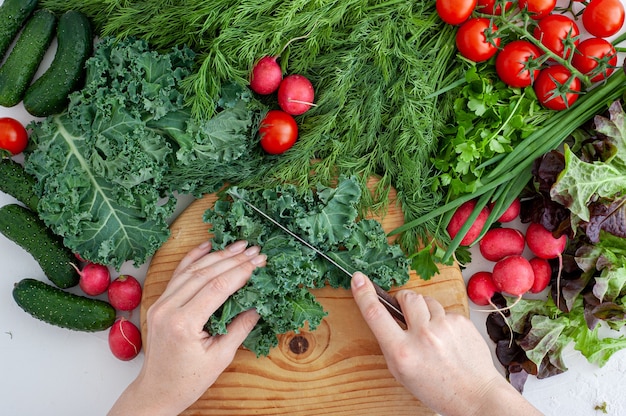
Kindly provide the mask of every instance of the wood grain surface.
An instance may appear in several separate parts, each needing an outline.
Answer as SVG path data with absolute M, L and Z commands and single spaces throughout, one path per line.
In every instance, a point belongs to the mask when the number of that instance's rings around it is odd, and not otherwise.
M 233 362 L 210 389 L 193 405 L 182 414 L 187 415 L 336 415 L 395 415 L 431 415 L 436 414 L 418 401 L 392 377 L 387 368 L 377 342 L 361 317 L 349 291 L 341 289 L 325 288 L 311 291 L 329 314 L 314 332 L 304 331 L 279 335 L 279 345 L 266 357 L 259 357 L 240 347 Z M 171 224 L 171 237 L 155 254 L 147 271 L 141 308 L 141 329 L 145 341 L 146 331 L 145 312 L 164 290 L 176 265 L 189 250 L 210 238 L 209 225 L 202 222 L 203 212 L 217 200 L 214 194 L 195 201 Z M 434 297 L 442 303 L 447 311 L 468 315 L 469 311 L 463 278 L 458 266 L 440 266 L 440 273 L 426 282 L 412 272 L 409 282 L 403 287 Z M 392 205 L 383 218 L 376 217 L 388 232 L 404 222 L 400 206 Z

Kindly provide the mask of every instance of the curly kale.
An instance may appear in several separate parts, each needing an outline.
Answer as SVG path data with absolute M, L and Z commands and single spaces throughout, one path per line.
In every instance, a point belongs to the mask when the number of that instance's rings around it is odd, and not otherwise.
M 312 331 L 318 326 L 326 313 L 308 289 L 320 288 L 327 284 L 336 288 L 350 288 L 350 277 L 289 235 L 253 211 L 239 199 L 232 200 L 226 195 L 204 214 L 204 221 L 211 224 L 215 249 L 220 249 L 235 241 L 243 239 L 260 246 L 268 258 L 266 267 L 255 270 L 248 284 L 233 295 L 207 323 L 205 328 L 212 334 L 225 333 L 229 322 L 241 312 L 255 307 L 262 318 L 243 345 L 259 355 L 266 355 L 278 342 L 276 334 L 299 330 L 307 323 Z M 403 285 L 409 280 L 408 260 L 399 246 L 389 244 L 380 223 L 372 219 L 357 220 L 361 188 L 355 178 L 341 178 L 336 188 L 318 185 L 316 191 L 311 190 L 303 195 L 292 185 L 282 185 L 275 188 L 254 192 L 232 187 L 231 192 L 236 192 L 329 256 L 350 272 L 360 270 L 368 275 L 383 288 Z

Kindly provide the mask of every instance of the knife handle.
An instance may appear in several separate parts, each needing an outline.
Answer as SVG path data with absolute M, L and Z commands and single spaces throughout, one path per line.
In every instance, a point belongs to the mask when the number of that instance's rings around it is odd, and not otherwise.
M 404 315 L 400 306 L 396 298 L 391 295 L 374 282 L 372 282 L 374 286 L 377 295 L 380 301 L 386 308 L 393 317 L 402 323 L 406 326 L 406 321 Z

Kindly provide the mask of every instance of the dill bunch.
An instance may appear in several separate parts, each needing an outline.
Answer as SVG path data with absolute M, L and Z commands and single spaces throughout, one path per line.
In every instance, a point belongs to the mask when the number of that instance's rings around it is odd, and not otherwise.
M 247 84 L 252 65 L 263 56 L 280 54 L 279 62 L 286 73 L 299 73 L 310 79 L 316 90 L 316 106 L 297 119 L 300 131 L 299 139 L 292 149 L 274 160 L 275 166 L 261 178 L 253 176 L 243 185 L 271 186 L 287 181 L 308 189 L 318 182 L 329 183 L 339 174 L 360 175 L 364 190 L 367 178 L 373 175 L 382 178 L 373 193 L 364 192 L 361 209 L 383 212 L 389 203 L 389 188 L 395 186 L 407 223 L 438 207 L 445 196 L 432 182 L 435 174 L 431 159 L 453 110 L 450 94 L 432 94 L 464 76 L 463 70 L 455 59 L 455 28 L 438 19 L 433 0 L 391 0 L 383 1 L 351 0 L 266 0 L 261 2 L 246 0 L 88 0 L 41 0 L 42 6 L 58 11 L 74 8 L 90 16 L 99 35 L 144 38 L 156 49 L 167 49 L 184 43 L 198 53 L 195 71 L 184 82 L 186 96 L 196 117 L 212 117 L 220 86 L 228 80 Z M 402 235 L 399 242 L 409 253 L 433 237 L 446 238 L 437 233 L 438 225 L 434 219 Z M 282 51 L 289 40 L 307 34 L 306 38 L 294 42 Z M 276 105 L 271 96 L 266 102 Z

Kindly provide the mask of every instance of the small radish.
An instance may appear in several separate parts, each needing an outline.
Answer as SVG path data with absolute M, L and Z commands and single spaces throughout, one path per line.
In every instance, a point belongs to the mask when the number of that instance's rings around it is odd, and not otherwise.
M 487 231 L 479 243 L 479 249 L 484 258 L 490 261 L 498 261 L 510 255 L 521 255 L 525 247 L 525 242 L 524 235 L 517 229 L 502 227 L 504 228 L 493 228 Z
M 497 222 L 504 223 L 510 222 L 514 220 L 519 216 L 521 209 L 521 202 L 519 198 L 516 198 L 511 204 L 501 215 L 497 220 Z
M 534 273 L 534 281 L 532 286 L 530 290 L 531 293 L 538 293 L 544 290 L 548 285 L 550 281 L 552 272 L 552 268 L 548 261 L 548 260 L 537 257 L 532 257 L 529 261 Z
M 476 205 L 476 200 L 470 200 L 459 206 L 451 218 L 447 228 L 447 230 L 451 238 L 455 237 L 466 222 Z M 489 208 L 483 206 L 483 208 L 474 222 L 466 234 L 459 243 L 464 246 L 467 246 L 473 243 L 479 236 L 485 224 L 490 212 Z
M 281 68 L 277 61 L 278 56 L 267 56 L 260 59 L 254 66 L 251 73 L 250 88 L 255 92 L 262 95 L 267 95 L 275 92 L 278 88 L 283 78 Z
M 558 272 L 556 279 L 557 287 L 557 307 L 559 307 L 560 297 L 560 279 L 563 265 L 562 254 L 566 247 L 567 243 L 567 236 L 563 235 L 558 238 L 555 238 L 552 233 L 539 223 L 531 223 L 527 229 L 526 234 L 526 238 L 528 246 L 535 256 L 544 259 L 551 259 L 558 258 L 559 263 Z
M 495 263 L 492 273 L 492 278 L 497 290 L 520 298 L 524 294 L 530 290 L 534 281 L 534 273 L 532 267 L 527 259 L 519 255 L 511 255 Z
M 306 77 L 296 74 L 285 77 L 282 81 L 278 89 L 278 103 L 282 110 L 291 115 L 300 115 L 308 111 L 313 104 L 314 96 L 314 89 L 312 84 Z
M 80 277 L 79 282 L 79 286 L 84 293 L 91 296 L 97 296 L 107 291 L 111 280 L 110 272 L 107 266 L 99 264 L 88 262 L 81 270 L 72 263 L 72 265 L 76 270 Z
M 140 303 L 142 295 L 142 288 L 137 279 L 130 275 L 121 275 L 111 282 L 108 289 L 108 298 L 111 304 L 115 309 L 123 311 L 130 311 L 136 308 Z
M 109 347 L 115 357 L 123 361 L 127 361 L 136 357 L 139 353 L 142 347 L 142 343 L 141 334 L 138 328 L 131 322 L 124 317 L 117 319 L 109 331 L 108 338 Z
M 497 291 L 492 279 L 492 272 L 482 271 L 472 275 L 468 281 L 467 286 L 467 293 L 470 300 L 474 303 L 481 306 L 493 305 L 491 300 Z

